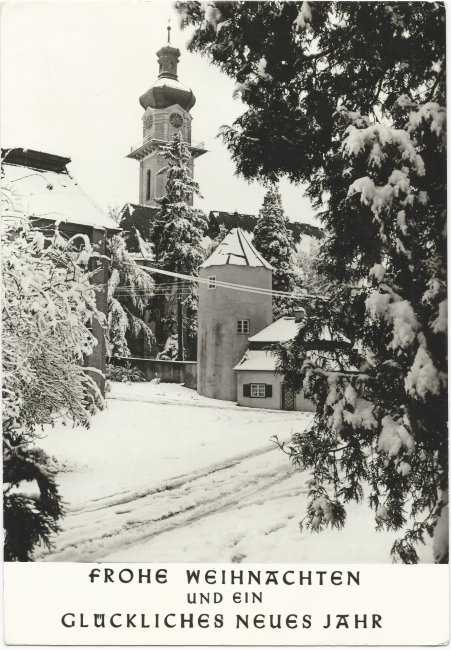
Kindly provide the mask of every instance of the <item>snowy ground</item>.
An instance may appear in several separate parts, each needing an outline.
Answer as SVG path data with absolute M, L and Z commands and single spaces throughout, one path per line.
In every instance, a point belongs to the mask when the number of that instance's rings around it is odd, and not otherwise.
M 163 562 L 176 561 L 259 562 L 390 562 L 389 549 L 396 535 L 375 532 L 371 514 L 365 505 L 351 506 L 345 530 L 313 534 L 308 531 L 300 534 L 298 524 L 306 505 L 306 474 L 293 471 L 289 459 L 269 440 L 273 434 L 284 440 L 309 425 L 312 414 L 240 408 L 230 402 L 220 402 L 201 397 L 195 392 L 177 384 L 113 384 L 106 411 L 96 415 L 89 430 L 58 427 L 47 432 L 40 445 L 57 459 L 65 471 L 59 474 L 60 490 L 67 504 L 67 512 L 53 552 L 39 551 L 35 559 L 53 561 L 120 561 Z M 422 561 L 431 561 L 430 547 L 422 549 Z

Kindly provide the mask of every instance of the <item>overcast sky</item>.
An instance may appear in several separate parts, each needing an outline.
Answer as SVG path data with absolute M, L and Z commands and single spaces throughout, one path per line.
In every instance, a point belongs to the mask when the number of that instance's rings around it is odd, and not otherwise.
M 185 47 L 189 34 L 180 30 L 178 17 L 171 2 L 165 0 L 79 1 L 29 2 L 25 1 L 2 3 L 1 60 L 1 126 L 2 146 L 22 146 L 70 156 L 72 160 L 70 169 L 87 192 L 104 208 L 138 200 L 138 162 L 125 157 L 131 146 L 142 137 L 142 110 L 138 99 L 158 77 L 156 51 L 166 42 L 168 18 L 172 26 L 171 42 L 181 50 L 178 79 L 192 88 L 196 97 L 196 104 L 193 109 L 193 140 L 204 141 L 208 152 L 195 161 L 195 175 L 204 198 L 196 203 L 207 211 L 213 209 L 257 214 L 265 189 L 256 183 L 249 184 L 235 176 L 235 169 L 224 144 L 216 136 L 221 125 L 230 123 L 244 111 L 244 104 L 232 97 L 234 82 L 197 54 L 190 54 Z M 302 187 L 296 187 L 282 180 L 281 187 L 285 211 L 290 219 L 315 223 L 309 201 L 303 197 Z

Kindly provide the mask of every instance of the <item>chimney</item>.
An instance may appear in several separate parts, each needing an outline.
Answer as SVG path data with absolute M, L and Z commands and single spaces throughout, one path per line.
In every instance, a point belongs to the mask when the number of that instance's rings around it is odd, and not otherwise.
M 299 308 L 294 311 L 295 317 L 295 323 L 299 323 L 303 321 L 306 317 L 306 313 L 305 309 L 301 307 L 302 308 Z

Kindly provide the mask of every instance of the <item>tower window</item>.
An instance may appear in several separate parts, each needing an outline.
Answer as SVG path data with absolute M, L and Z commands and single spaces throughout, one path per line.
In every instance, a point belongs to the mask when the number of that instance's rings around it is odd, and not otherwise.
M 237 333 L 241 334 L 245 334 L 249 333 L 249 320 L 238 320 L 237 323 Z
M 146 185 L 146 200 L 149 200 L 151 195 L 151 170 L 147 170 Z
M 208 276 L 208 289 L 215 289 L 216 287 L 216 276 Z

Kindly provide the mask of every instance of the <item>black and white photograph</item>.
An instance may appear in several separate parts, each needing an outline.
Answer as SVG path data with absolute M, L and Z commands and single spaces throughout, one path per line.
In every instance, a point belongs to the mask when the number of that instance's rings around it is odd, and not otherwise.
M 5 562 L 123 563 L 328 564 L 448 564 L 448 492 L 445 4 L 441 2 L 225 1 L 42 1 L 3 2 L 1 9 L 1 181 L 3 512 Z

